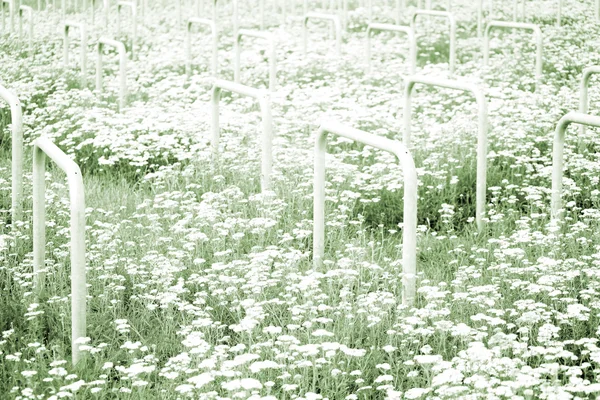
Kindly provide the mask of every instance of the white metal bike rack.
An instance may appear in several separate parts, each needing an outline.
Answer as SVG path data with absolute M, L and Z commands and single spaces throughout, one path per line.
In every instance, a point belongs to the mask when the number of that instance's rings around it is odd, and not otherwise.
M 19 20 L 19 39 L 21 42 L 23 35 L 23 14 L 27 14 L 28 26 L 28 53 L 29 57 L 33 57 L 33 35 L 34 29 L 33 12 L 32 8 L 28 6 L 23 5 L 19 7 L 19 14 L 18 12 Z
M 214 83 L 211 94 L 212 114 L 211 124 L 212 136 L 212 144 L 211 142 L 213 160 L 218 159 L 220 134 L 219 117 L 219 107 L 221 91 L 224 90 L 236 93 L 256 99 L 258 102 L 261 110 L 262 124 L 262 151 L 261 174 L 261 188 L 263 192 L 270 190 L 272 165 L 273 161 L 272 146 L 273 129 L 270 99 L 267 92 L 229 81 L 218 79 Z
M 110 9 L 109 11 L 110 4 L 110 0 L 102 0 L 103 6 L 103 21 L 105 28 L 108 28 L 109 15 Z M 92 24 L 94 24 L 95 13 L 95 9 L 96 3 L 101 0 L 92 0 L 93 9 L 92 10 Z
M 342 32 L 340 18 L 336 15 L 317 13 L 311 13 L 306 14 L 303 19 L 303 49 L 305 57 L 307 53 L 308 32 L 307 25 L 309 19 L 316 19 L 327 20 L 331 21 L 334 25 L 335 29 L 336 43 L 336 52 L 338 57 L 341 57 L 342 53 Z
M 409 57 L 408 57 L 410 64 L 410 74 L 414 74 L 416 70 L 417 55 L 416 48 L 416 39 L 412 27 L 389 24 L 372 23 L 367 26 L 367 49 L 368 69 L 368 73 L 371 73 L 372 69 L 371 50 L 371 37 L 373 32 L 378 31 L 383 31 L 398 32 L 406 34 L 409 42 Z
M 396 156 L 402 167 L 404 178 L 403 265 L 403 304 L 413 305 L 416 291 L 416 239 L 417 217 L 417 174 L 412 155 L 406 146 L 402 143 L 372 134 L 334 122 L 325 122 L 320 127 L 317 134 L 315 145 L 314 178 L 313 243 L 313 260 L 314 268 L 317 269 L 321 266 L 324 254 L 325 230 L 325 158 L 328 134 L 333 134 L 389 152 Z
M 275 41 L 273 35 L 269 33 L 244 29 L 240 29 L 237 34 L 234 43 L 234 80 L 236 83 L 240 83 L 240 43 L 243 36 L 258 38 L 265 40 L 267 42 L 269 49 L 268 53 L 269 55 L 269 90 L 275 91 L 277 83 L 276 78 L 277 69 L 276 58 L 276 50 Z
M 525 20 L 525 0 L 513 0 L 513 22 L 517 22 L 518 16 L 518 5 L 520 2 L 521 6 L 521 18 Z
M 552 171 L 552 188 L 551 213 L 553 219 L 560 218 L 560 211 L 562 207 L 562 189 L 563 167 L 565 132 L 571 123 L 575 123 L 595 127 L 600 127 L 600 117 L 576 112 L 570 112 L 559 120 L 555 130 L 553 146 Z
M 121 42 L 112 39 L 100 38 L 97 44 L 97 53 L 96 76 L 96 89 L 100 94 L 102 91 L 102 78 L 103 60 L 102 55 L 104 46 L 109 46 L 113 47 L 118 51 L 119 57 L 119 79 L 120 83 L 119 100 L 119 111 L 122 112 L 125 107 L 126 103 L 127 88 L 126 85 L 126 69 L 127 55 L 125 45 Z
M 403 141 L 406 146 L 410 148 L 411 144 L 412 98 L 413 87 L 418 83 L 423 85 L 447 88 L 471 93 L 476 100 L 478 109 L 477 163 L 476 204 L 476 223 L 479 231 L 483 230 L 483 218 L 485 213 L 486 195 L 487 148 L 488 121 L 487 106 L 487 102 L 483 91 L 476 85 L 471 83 L 454 80 L 450 80 L 431 78 L 423 76 L 414 76 L 405 78 L 404 109 L 404 130 Z
M 17 221 L 21 221 L 22 217 L 23 203 L 23 126 L 21 105 L 19 99 L 12 93 L 0 84 L 0 97 L 10 106 L 11 116 L 11 123 L 12 171 L 12 192 L 11 196 L 12 204 L 12 224 L 14 228 Z
M 2 18 L 2 29 L 5 30 L 6 28 L 5 18 L 5 14 L 6 4 L 8 7 L 10 26 L 10 31 L 14 33 L 15 31 L 15 0 L 2 0 L 0 6 L 1 4 Z
M 450 74 L 453 75 L 455 70 L 456 56 L 456 21 L 454 16 L 452 13 L 443 11 L 421 10 L 416 10 L 413 15 L 411 21 L 411 26 L 416 34 L 416 20 L 417 16 L 422 15 L 427 15 L 444 18 L 448 19 L 450 26 L 450 36 L 449 40 L 450 44 L 449 53 L 449 64 Z
M 80 31 L 81 62 L 81 86 L 86 88 L 87 84 L 87 33 L 85 24 L 83 23 L 71 21 L 65 21 L 64 26 L 64 55 L 63 59 L 64 63 L 64 67 L 67 68 L 69 61 L 69 32 L 71 28 L 78 28 Z
M 187 21 L 186 38 L 186 75 L 189 79 L 191 75 L 192 54 L 191 47 L 191 40 L 192 28 L 194 24 L 207 26 L 211 29 L 212 41 L 212 59 L 211 66 L 212 74 L 215 78 L 218 73 L 218 35 L 216 26 L 213 21 L 209 20 L 209 19 L 192 17 Z
M 542 57 L 543 39 L 541 30 L 538 25 L 527 23 L 496 21 L 491 21 L 486 28 L 484 36 L 483 47 L 483 62 L 484 66 L 487 66 L 489 62 L 489 42 L 490 40 L 489 35 L 492 28 L 507 28 L 533 31 L 534 36 L 536 40 L 536 52 L 535 75 L 536 83 L 535 88 L 536 92 L 541 84 L 542 78 L 542 64 L 543 62 Z
M 131 10 L 132 22 L 133 26 L 131 52 L 133 57 L 135 52 L 137 37 L 137 7 L 135 1 L 124 1 L 122 0 L 117 3 L 117 35 L 121 34 L 120 26 L 121 28 L 121 9 L 124 7 L 129 7 Z
M 84 187 L 81 172 L 77 164 L 73 161 L 49 139 L 43 137 L 36 140 L 33 147 L 33 261 L 34 287 L 39 291 L 44 286 L 45 250 L 46 243 L 45 234 L 46 223 L 45 196 L 45 185 L 46 155 L 66 174 L 69 189 L 70 203 L 70 236 L 71 292 L 71 304 L 72 324 L 71 328 L 72 350 L 72 361 L 74 365 L 83 357 L 76 340 L 86 336 L 86 296 L 87 292 L 86 281 L 85 236 L 85 210 Z
M 584 68 L 580 85 L 580 103 L 579 112 L 583 114 L 587 114 L 589 109 L 588 92 L 589 86 L 589 82 L 592 75 L 596 74 L 600 74 L 600 66 L 592 66 L 590 67 Z M 581 133 L 583 136 L 586 132 L 586 125 L 582 124 L 581 127 Z

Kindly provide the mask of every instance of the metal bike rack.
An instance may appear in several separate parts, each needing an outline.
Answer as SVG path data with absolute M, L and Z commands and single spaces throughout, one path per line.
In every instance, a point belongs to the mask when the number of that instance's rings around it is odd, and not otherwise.
M 584 68 L 580 85 L 580 103 L 579 112 L 583 114 L 587 114 L 589 109 L 588 92 L 589 86 L 589 82 L 592 75 L 596 74 L 600 74 L 600 66 L 592 66 L 590 67 Z M 586 132 L 586 125 L 582 124 L 581 127 L 581 133 L 583 136 Z
M 29 57 L 33 57 L 33 35 L 34 29 L 33 12 L 32 8 L 28 6 L 23 5 L 19 7 L 19 14 L 18 12 L 19 20 L 19 40 L 22 40 L 23 34 L 23 13 L 27 14 L 28 24 L 29 22 L 28 31 L 28 53 Z
M 521 5 L 521 18 L 525 20 L 525 0 L 513 0 L 513 22 L 517 22 L 518 16 L 518 3 L 522 4 Z
M 120 16 L 122 7 L 130 7 L 131 11 L 133 27 L 131 51 L 132 55 L 134 55 L 136 46 L 137 36 L 137 7 L 135 1 L 124 1 L 122 0 L 117 3 L 117 35 L 121 35 L 121 18 Z
M 565 134 L 568 127 L 571 123 L 575 123 L 595 127 L 600 127 L 600 117 L 578 112 L 569 112 L 560 119 L 555 130 L 553 146 L 552 171 L 552 188 L 551 213 L 553 219 L 560 218 L 560 212 L 562 205 L 562 185 L 564 149 Z
M 372 134 L 334 122 L 325 122 L 320 127 L 316 136 L 314 169 L 313 252 L 313 263 L 315 271 L 320 268 L 324 254 L 325 230 L 325 158 L 328 134 L 333 134 L 389 152 L 396 156 L 402 166 L 404 181 L 403 262 L 403 304 L 413 305 L 416 291 L 416 239 L 417 217 L 417 174 L 412 155 L 406 146 L 402 143 Z
M 367 28 L 367 49 L 368 69 L 368 73 L 371 73 L 372 69 L 371 50 L 371 36 L 374 31 L 385 31 L 405 33 L 408 38 L 410 48 L 409 52 L 410 68 L 410 74 L 414 74 L 416 70 L 416 62 L 417 58 L 416 47 L 416 41 L 413 29 L 410 27 L 390 24 L 370 23 Z
M 10 31 L 14 33 L 15 31 L 15 0 L 2 0 L 0 6 L 1 4 L 2 18 L 2 29 L 4 30 L 6 29 L 5 16 L 5 5 L 8 5 L 9 18 L 10 22 Z
M 97 53 L 96 76 L 96 89 L 100 94 L 102 91 L 102 74 L 103 64 L 102 55 L 104 46 L 110 46 L 115 48 L 119 54 L 119 70 L 120 68 L 119 77 L 120 82 L 119 103 L 119 111 L 122 112 L 125 107 L 127 90 L 126 85 L 126 69 L 127 55 L 125 45 L 121 42 L 112 39 L 104 38 L 99 38 L 97 45 Z
M 303 19 L 303 48 L 304 54 L 306 57 L 307 51 L 308 32 L 307 25 L 309 19 L 315 19 L 328 20 L 333 22 L 335 28 L 336 42 L 336 52 L 338 57 L 341 57 L 342 53 L 341 47 L 342 41 L 342 32 L 340 18 L 336 15 L 317 13 L 311 13 L 306 14 Z
M 109 0 L 102 0 L 103 6 L 103 20 L 105 28 L 108 28 L 109 14 L 109 9 L 110 5 Z M 93 6 L 92 13 L 92 24 L 94 24 L 95 12 L 96 3 L 101 0 L 92 0 L 92 8 Z
M 490 42 L 489 34 L 492 28 L 496 27 L 501 28 L 508 28 L 526 30 L 532 30 L 536 41 L 536 53 L 535 76 L 536 81 L 535 90 L 537 90 L 541 84 L 542 76 L 542 49 L 543 45 L 542 32 L 538 25 L 527 23 L 496 21 L 491 21 L 486 28 L 484 36 L 483 47 L 483 63 L 486 67 L 489 63 L 489 40 Z
M 86 281 L 85 234 L 85 210 L 84 187 L 80 167 L 73 161 L 48 138 L 43 137 L 36 140 L 33 147 L 33 262 L 34 284 L 35 289 L 40 291 L 44 285 L 45 251 L 46 244 L 45 231 L 46 226 L 45 193 L 45 185 L 46 155 L 67 175 L 70 201 L 70 234 L 71 294 L 71 304 L 72 324 L 71 329 L 72 351 L 72 363 L 76 365 L 83 355 L 76 340 L 86 336 L 86 296 L 87 292 Z
M 262 151 L 261 174 L 261 188 L 263 192 L 270 190 L 272 163 L 273 156 L 272 151 L 272 141 L 273 131 L 270 99 L 267 93 L 263 90 L 253 88 L 226 80 L 217 79 L 214 83 L 211 94 L 212 114 L 211 124 L 212 136 L 212 144 L 211 142 L 213 160 L 218 159 L 220 131 L 219 120 L 219 107 L 221 91 L 224 90 L 253 98 L 257 100 L 261 109 L 262 125 Z
M 477 85 L 471 83 L 452 80 L 439 79 L 420 76 L 412 76 L 405 79 L 404 129 L 403 142 L 409 149 L 411 145 L 411 131 L 412 109 L 411 103 L 413 87 L 418 83 L 425 85 L 453 89 L 471 93 L 476 100 L 478 109 L 477 162 L 476 203 L 476 223 L 479 231 L 483 230 L 483 217 L 485 213 L 486 193 L 487 147 L 488 122 L 487 103 L 484 93 Z
M 411 26 L 416 34 L 416 20 L 417 16 L 422 15 L 429 15 L 431 16 L 447 18 L 449 22 L 450 26 L 450 33 L 449 64 L 450 74 L 453 75 L 455 70 L 456 56 L 456 21 L 454 16 L 452 13 L 443 11 L 421 10 L 416 10 L 413 15 L 411 21 Z
M 87 85 L 87 33 L 85 24 L 77 22 L 71 21 L 65 21 L 64 26 L 64 55 L 63 59 L 64 63 L 64 67 L 67 68 L 69 61 L 69 34 L 70 28 L 78 28 L 80 31 L 81 61 L 81 86 L 84 87 Z
M 189 78 L 191 74 L 192 54 L 191 56 L 191 40 L 192 28 L 194 24 L 203 25 L 208 27 L 211 29 L 212 41 L 212 60 L 211 65 L 212 75 L 216 77 L 218 73 L 218 35 L 216 26 L 213 21 L 209 20 L 209 19 L 192 17 L 187 21 L 186 38 L 186 76 Z
M 11 116 L 12 167 L 12 192 L 11 196 L 12 204 L 12 224 L 14 228 L 17 221 L 22 221 L 23 199 L 23 125 L 21 104 L 17 97 L 0 84 L 0 97 L 10 106 Z
M 277 69 L 276 62 L 276 50 L 274 38 L 272 34 L 264 32 L 245 29 L 240 29 L 237 34 L 234 43 L 234 80 L 236 83 L 240 83 L 240 43 L 243 36 L 258 38 L 267 41 L 269 49 L 269 91 L 275 91 L 277 83 L 276 78 Z

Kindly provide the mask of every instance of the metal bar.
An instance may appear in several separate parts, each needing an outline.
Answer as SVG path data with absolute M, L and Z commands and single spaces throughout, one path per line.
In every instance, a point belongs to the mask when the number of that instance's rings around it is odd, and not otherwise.
M 449 64 L 450 74 L 453 75 L 455 70 L 456 56 L 456 21 L 454 16 L 452 13 L 444 11 L 420 10 L 416 10 L 412 17 L 411 22 L 411 27 L 416 34 L 416 19 L 418 15 L 429 15 L 431 16 L 447 18 L 449 22 L 450 26 L 450 35 Z
M 221 91 L 224 90 L 253 98 L 257 100 L 261 109 L 262 125 L 262 151 L 261 174 L 261 188 L 262 192 L 270 191 L 272 165 L 273 161 L 272 146 L 273 127 L 270 101 L 268 95 L 265 91 L 246 86 L 233 82 L 217 79 L 214 83 L 211 94 L 212 116 L 211 122 L 212 138 L 211 148 L 213 161 L 218 160 L 220 131 L 219 120 L 219 106 Z
M 106 46 L 114 47 L 119 52 L 120 81 L 119 104 L 119 111 L 121 112 L 125 109 L 127 92 L 126 83 L 126 67 L 127 55 L 125 45 L 121 42 L 106 38 L 99 38 L 97 45 L 97 56 L 96 79 L 96 89 L 100 94 L 102 91 L 102 57 L 103 47 Z
M 241 38 L 244 36 L 252 37 L 262 39 L 267 41 L 269 48 L 269 91 L 275 91 L 277 84 L 276 76 L 277 72 L 275 39 L 272 34 L 266 32 L 256 31 L 245 29 L 240 29 L 237 34 L 234 44 L 234 81 L 239 84 L 240 80 L 240 52 L 241 54 L 240 46 Z
M 203 18 L 197 18 L 193 17 L 188 19 L 187 25 L 186 44 L 186 74 L 188 78 L 191 76 L 191 65 L 192 61 L 191 48 L 191 31 L 194 24 L 207 26 L 211 29 L 212 41 L 212 58 L 211 67 L 213 76 L 216 77 L 218 73 L 218 37 L 217 28 L 213 21 Z
M 19 9 L 19 39 L 22 40 L 23 22 L 23 13 L 26 13 L 29 25 L 28 26 L 28 55 L 30 58 L 33 57 L 33 33 L 34 29 L 33 28 L 34 24 L 33 17 L 33 9 L 28 6 L 22 5 Z
M 396 156 L 402 167 L 404 178 L 403 261 L 403 304 L 410 305 L 414 303 L 416 291 L 416 239 L 417 217 L 417 173 L 412 156 L 407 147 L 402 143 L 378 136 L 334 122 L 328 121 L 321 125 L 316 136 L 315 147 L 314 175 L 313 246 L 313 263 L 315 270 L 321 267 L 324 254 L 325 230 L 325 158 L 328 134 L 333 134 L 389 152 Z
M 81 67 L 81 83 L 82 87 L 87 87 L 87 32 L 85 24 L 77 22 L 71 21 L 64 21 L 64 67 L 67 68 L 69 60 L 69 35 L 70 28 L 80 28 L 80 33 L 81 61 L 80 59 Z
M 373 23 L 368 25 L 367 30 L 367 48 L 368 72 L 370 74 L 372 70 L 371 49 L 371 37 L 373 32 L 378 31 L 386 31 L 406 33 L 409 43 L 409 50 L 410 74 L 414 74 L 416 70 L 416 61 L 417 57 L 416 48 L 416 40 L 413 29 L 407 26 L 401 26 L 390 24 L 385 24 Z
M 579 112 L 583 114 L 587 114 L 589 107 L 588 95 L 589 83 L 591 76 L 595 74 L 600 74 L 600 66 L 592 66 L 584 69 L 582 74 L 582 78 L 580 84 L 580 103 Z M 582 124 L 581 127 L 581 134 L 585 136 L 586 130 L 586 125 Z
M 33 246 L 34 284 L 37 290 L 41 290 L 44 281 L 45 253 L 45 163 L 46 155 L 61 169 L 66 172 L 70 198 L 71 274 L 71 304 L 72 324 L 71 328 L 72 350 L 72 363 L 76 364 L 83 357 L 76 340 L 86 336 L 86 296 L 87 292 L 86 281 L 85 234 L 85 206 L 84 187 L 81 172 L 77 164 L 70 159 L 66 154 L 47 138 L 41 137 L 34 142 L 33 157 Z
M 341 22 L 338 16 L 336 15 L 318 13 L 314 13 L 306 13 L 303 19 L 303 47 L 305 57 L 307 52 L 307 45 L 308 37 L 307 24 L 309 19 L 316 19 L 329 20 L 333 22 L 335 28 L 336 42 L 336 52 L 338 57 L 341 57 L 342 53 L 341 46 L 342 35 Z
M 487 153 L 488 141 L 487 137 L 488 131 L 488 124 L 487 101 L 483 92 L 478 86 L 470 83 L 453 80 L 438 79 L 421 76 L 413 76 L 405 79 L 404 108 L 404 130 L 403 143 L 410 148 L 411 144 L 411 129 L 412 109 L 411 102 L 414 85 L 418 83 L 424 85 L 447 88 L 471 93 L 475 97 L 478 108 L 478 125 L 477 148 L 477 172 L 476 195 L 476 222 L 479 232 L 484 228 L 483 218 L 485 214 L 486 194 Z
M 542 57 L 543 47 L 543 43 L 542 32 L 538 25 L 527 23 L 510 22 L 500 21 L 491 21 L 487 26 L 485 31 L 483 45 L 483 62 L 484 66 L 487 66 L 489 62 L 489 43 L 490 39 L 489 36 L 491 29 L 495 27 L 528 30 L 532 30 L 533 33 L 536 40 L 536 53 L 535 76 L 536 82 L 535 87 L 535 91 L 537 91 L 541 85 L 543 72 L 543 61 Z
M 562 187 L 564 148 L 565 134 L 568 127 L 571 123 L 575 123 L 595 127 L 600 127 L 600 117 L 576 112 L 569 112 L 558 121 L 555 131 L 553 146 L 552 173 L 552 189 L 551 212 L 553 220 L 561 217 L 560 213 L 562 206 Z
M 137 7 L 135 2 L 131 1 L 122 1 L 122 0 L 117 3 L 117 35 L 120 35 L 120 15 L 122 7 L 131 7 L 131 12 L 133 25 L 132 40 L 131 53 L 132 57 L 134 57 L 137 38 Z
M 13 229 L 17 227 L 17 222 L 22 220 L 23 204 L 23 125 L 21 104 L 19 98 L 0 84 L 0 97 L 10 106 L 11 116 L 12 166 L 11 165 L 12 173 L 12 225 Z

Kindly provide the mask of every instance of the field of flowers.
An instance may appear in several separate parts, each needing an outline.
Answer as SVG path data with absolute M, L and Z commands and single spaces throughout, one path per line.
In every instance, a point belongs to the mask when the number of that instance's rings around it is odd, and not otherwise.
M 336 57 L 334 41 L 327 23 L 310 23 L 308 55 L 303 55 L 301 4 L 289 10 L 283 27 L 280 10 L 267 0 L 266 29 L 277 37 L 278 85 L 271 97 L 274 123 L 272 192 L 260 193 L 260 110 L 253 99 L 223 92 L 221 103 L 221 150 L 217 163 L 210 156 L 211 40 L 204 30 L 193 35 L 192 77 L 185 77 L 185 31 L 174 2 L 153 0 L 138 21 L 136 49 L 127 62 L 128 107 L 118 112 L 118 57 L 105 54 L 104 94 L 92 90 L 97 37 L 106 36 L 125 42 L 131 54 L 131 22 L 124 12 L 118 37 L 113 8 L 109 28 L 104 28 L 100 3 L 93 26 L 89 15 L 69 9 L 68 19 L 88 22 L 88 85 L 81 87 L 78 36 L 71 38 L 71 63 L 63 67 L 62 13 L 51 6 L 37 10 L 37 1 L 21 0 L 34 8 L 33 55 L 28 55 L 27 42 L 5 28 L 0 35 L 0 83 L 19 97 L 23 107 L 25 146 L 25 221 L 11 221 L 11 140 L 9 107 L 0 104 L 0 399 L 453 399 L 594 399 L 600 392 L 600 235 L 600 161 L 597 130 L 571 127 L 567 133 L 563 190 L 564 218 L 552 221 L 550 211 L 553 134 L 558 119 L 579 107 L 579 83 L 583 68 L 600 64 L 600 29 L 590 0 L 563 0 L 562 26 L 556 26 L 556 1 L 526 0 L 526 21 L 540 25 L 544 39 L 543 81 L 534 93 L 535 46 L 528 31 L 493 31 L 489 67 L 482 67 L 482 38 L 478 38 L 474 0 L 451 1 L 457 24 L 457 60 L 455 78 L 478 84 L 489 99 L 489 144 L 485 228 L 479 233 L 475 224 L 476 100 L 466 93 L 417 87 L 413 100 L 412 154 L 418 170 L 417 298 L 413 306 L 402 305 L 403 178 L 396 160 L 390 154 L 331 136 L 327 159 L 325 256 L 321 268 L 313 268 L 312 254 L 314 141 L 320 122 L 331 120 L 391 139 L 402 140 L 403 79 L 409 74 L 407 38 L 387 33 L 373 35 L 373 73 L 366 74 L 365 33 L 370 15 L 360 1 L 350 1 L 349 22 L 343 37 L 342 58 Z M 43 135 L 51 139 L 82 168 L 86 196 L 87 336 L 77 343 L 86 355 L 74 366 L 71 361 L 69 194 L 62 171 L 48 163 L 46 181 L 46 285 L 38 292 L 32 286 L 32 142 Z M 443 20 L 419 21 L 417 74 L 448 78 L 448 26 Z M 241 83 L 258 88 L 268 87 L 267 51 L 261 40 L 243 39 Z M 219 78 L 233 80 L 233 33 L 231 1 L 219 2 Z M 259 29 L 258 4 L 240 2 L 239 28 Z M 394 1 L 374 0 L 373 20 L 395 23 Z M 512 1 L 494 1 L 493 18 L 485 7 L 486 20 L 513 20 Z M 590 114 L 594 114 L 600 99 L 597 79 L 591 79 Z M 197 13 L 193 2 L 183 1 L 183 21 Z M 416 5 L 409 1 L 401 22 L 407 26 Z M 447 1 L 432 1 L 434 9 L 444 10 Z M 323 12 L 320 1 L 310 2 L 310 9 Z M 212 9 L 206 6 L 201 16 L 211 19 Z

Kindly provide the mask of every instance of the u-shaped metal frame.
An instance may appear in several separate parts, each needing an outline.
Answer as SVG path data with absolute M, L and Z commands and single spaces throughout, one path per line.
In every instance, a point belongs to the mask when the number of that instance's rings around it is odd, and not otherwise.
M 84 187 L 80 169 L 74 161 L 47 138 L 43 137 L 36 140 L 33 147 L 33 262 L 34 284 L 35 289 L 39 291 L 44 286 L 45 275 L 43 270 L 45 266 L 45 230 L 46 226 L 45 215 L 45 165 L 47 156 L 62 170 L 66 173 L 69 190 L 70 202 L 70 236 L 71 290 L 71 304 L 72 324 L 71 328 L 72 346 L 72 361 L 74 365 L 81 359 L 82 355 L 76 340 L 86 336 L 86 296 L 87 292 L 86 281 L 85 234 L 85 206 Z
M 188 78 L 191 76 L 191 66 L 192 62 L 191 47 L 191 31 L 194 24 L 203 25 L 208 27 L 211 29 L 212 41 L 212 57 L 211 66 L 212 74 L 215 78 L 218 73 L 218 35 L 216 26 L 214 22 L 208 19 L 192 17 L 188 19 L 186 32 L 186 74 Z
M 417 217 L 417 174 L 412 155 L 406 146 L 402 143 L 372 134 L 334 122 L 325 122 L 320 127 L 317 134 L 315 143 L 314 184 L 313 262 L 315 270 L 321 266 L 324 253 L 325 229 L 325 159 L 328 134 L 333 134 L 389 152 L 396 156 L 402 167 L 404 178 L 403 265 L 403 304 L 413 305 L 416 291 L 416 239 Z
M 126 1 L 120 0 L 117 4 L 117 35 L 121 34 L 120 27 L 121 29 L 121 9 L 124 7 L 130 7 L 131 11 L 133 25 L 132 40 L 131 52 L 133 57 L 135 53 L 136 44 L 137 40 L 137 6 L 135 1 Z
M 490 39 L 489 36 L 491 29 L 495 27 L 500 28 L 507 28 L 525 30 L 531 30 L 533 33 L 536 40 L 536 53 L 535 76 L 536 81 L 535 90 L 537 90 L 541 84 L 543 63 L 542 55 L 543 43 L 542 32 L 538 25 L 527 23 L 510 22 L 500 21 L 491 21 L 486 28 L 484 36 L 483 47 L 483 63 L 486 67 L 489 63 L 489 43 Z
M 488 140 L 487 136 L 488 132 L 488 124 L 487 101 L 483 91 L 476 85 L 470 83 L 453 80 L 448 80 L 432 78 L 421 76 L 413 76 L 405 79 L 404 108 L 404 132 L 403 141 L 406 146 L 410 148 L 411 144 L 411 129 L 412 109 L 411 102 L 413 89 L 416 83 L 425 85 L 453 89 L 471 93 L 475 97 L 478 108 L 477 162 L 476 201 L 476 223 L 479 231 L 483 230 L 483 218 L 485 213 L 486 193 L 487 155 Z
M 102 90 L 102 71 L 103 67 L 102 56 L 104 46 L 111 46 L 118 50 L 119 58 L 119 79 L 120 83 L 119 100 L 119 111 L 122 112 L 126 105 L 127 88 L 126 85 L 126 71 L 127 55 L 125 45 L 121 42 L 112 39 L 104 38 L 99 38 L 97 45 L 97 53 L 96 76 L 96 89 L 100 94 Z
M 335 28 L 336 42 L 336 53 L 339 58 L 342 54 L 342 32 L 340 18 L 336 15 L 317 13 L 311 13 L 313 12 L 305 14 L 303 18 L 303 50 L 305 57 L 307 53 L 308 31 L 307 25 L 309 19 L 315 19 L 328 20 L 333 22 Z
M 376 31 L 385 31 L 405 33 L 409 42 L 409 46 L 410 74 L 414 74 L 416 71 L 416 61 L 417 57 L 416 48 L 416 39 L 412 27 L 389 24 L 372 23 L 367 26 L 367 47 L 368 73 L 371 73 L 372 69 L 371 50 L 371 41 L 372 33 Z
M 592 75 L 596 74 L 600 74 L 600 66 L 593 66 L 584 68 L 580 85 L 580 103 L 579 112 L 587 115 L 589 108 L 588 92 L 589 86 L 589 82 Z M 581 133 L 582 135 L 586 133 L 586 125 L 582 124 L 581 127 Z
M 9 105 L 11 113 L 11 140 L 12 164 L 11 168 L 12 182 L 12 192 L 11 196 L 12 204 L 12 226 L 16 228 L 16 222 L 22 220 L 23 204 L 23 128 L 21 104 L 17 96 L 16 96 L 0 84 L 0 97 Z
M 273 155 L 272 150 L 273 128 L 271 108 L 270 100 L 268 94 L 263 90 L 257 89 L 226 80 L 217 79 L 214 83 L 211 94 L 212 116 L 211 122 L 212 138 L 211 144 L 213 160 L 217 159 L 219 151 L 220 128 L 219 121 L 219 107 L 221 91 L 224 90 L 253 98 L 258 101 L 260 107 L 262 120 L 262 151 L 261 174 L 261 189 L 263 192 L 270 190 L 271 182 L 271 175 Z
M 555 130 L 553 146 L 552 171 L 552 187 L 551 214 L 554 219 L 560 218 L 560 212 L 562 205 L 562 186 L 563 170 L 564 148 L 565 134 L 568 127 L 571 123 L 579 124 L 596 127 L 600 127 L 600 117 L 578 112 L 570 112 L 559 120 Z
M 33 11 L 30 6 L 21 5 L 19 9 L 19 40 L 22 40 L 23 32 L 23 13 L 27 14 L 28 24 L 29 22 L 28 31 L 28 53 L 29 57 L 33 57 L 33 34 L 34 30 Z
M 64 38 L 64 54 L 63 59 L 64 67 L 67 68 L 69 61 L 69 32 L 71 28 L 79 28 L 80 32 L 81 60 L 81 84 L 84 88 L 87 84 L 87 32 L 85 24 L 83 23 L 71 21 L 64 21 L 64 30 L 63 34 Z
M 243 36 L 258 38 L 266 40 L 269 48 L 269 91 L 275 91 L 277 83 L 276 78 L 277 71 L 276 58 L 276 50 L 274 37 L 270 33 L 245 29 L 240 29 L 237 34 L 234 43 L 234 81 L 239 84 L 240 80 L 240 43 Z
M 456 21 L 454 16 L 452 13 L 443 11 L 421 10 L 416 10 L 413 15 L 411 21 L 411 27 L 416 34 L 416 20 L 417 16 L 422 15 L 427 15 L 445 18 L 447 18 L 449 22 L 450 26 L 450 34 L 449 42 L 450 40 L 449 57 L 449 64 L 450 74 L 453 75 L 455 71 L 456 55 Z
M 2 18 L 2 28 L 4 31 L 6 27 L 5 22 L 5 4 L 8 4 L 9 17 L 10 25 L 10 30 L 11 32 L 15 32 L 15 0 L 1 0 L 1 5 L 0 3 L 1 8 Z

